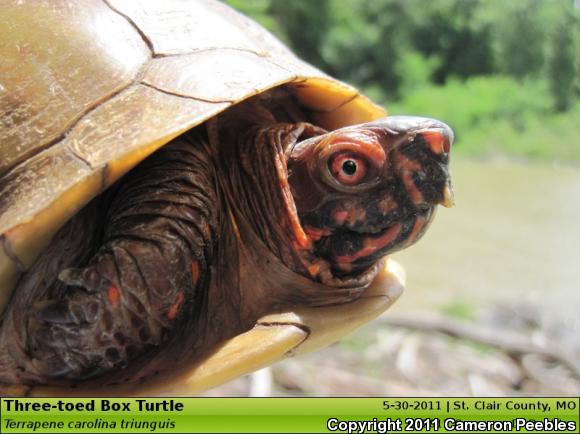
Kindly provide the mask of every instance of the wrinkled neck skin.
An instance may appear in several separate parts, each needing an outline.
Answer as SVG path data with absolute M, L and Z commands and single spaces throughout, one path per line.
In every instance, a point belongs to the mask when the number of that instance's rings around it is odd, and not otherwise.
M 210 285 L 208 312 L 220 312 L 220 317 L 238 323 L 236 327 L 242 330 L 251 327 L 260 316 L 299 306 L 320 306 L 344 303 L 355 299 L 373 279 L 374 273 L 365 280 L 352 282 L 348 279 L 331 279 L 325 282 L 318 278 L 323 267 L 330 268 L 314 254 L 312 241 L 302 228 L 288 181 L 287 157 L 297 142 L 323 134 L 324 130 L 307 123 L 277 123 L 271 118 L 261 125 L 250 122 L 241 127 L 231 118 L 219 119 L 207 126 L 210 145 L 216 152 L 216 167 L 223 212 L 214 270 L 220 270 L 219 274 L 214 274 Z M 209 330 L 220 330 L 219 318 L 210 318 Z

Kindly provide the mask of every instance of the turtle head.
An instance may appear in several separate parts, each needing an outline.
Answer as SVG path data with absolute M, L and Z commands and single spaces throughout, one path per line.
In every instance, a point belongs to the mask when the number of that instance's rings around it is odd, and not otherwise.
M 393 116 L 373 122 L 341 129 L 300 142 L 293 148 L 288 160 L 289 182 L 301 223 L 312 242 L 315 255 L 330 264 L 334 276 L 356 276 L 371 268 L 384 256 L 414 243 L 422 236 L 434 215 L 436 205 L 452 206 L 453 198 L 448 164 L 453 135 L 452 130 L 444 123 L 428 118 Z

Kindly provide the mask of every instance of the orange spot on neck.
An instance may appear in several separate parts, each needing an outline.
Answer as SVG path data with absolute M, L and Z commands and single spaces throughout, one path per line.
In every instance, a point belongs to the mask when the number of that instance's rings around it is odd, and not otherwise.
M 167 313 L 167 317 L 169 320 L 173 320 L 177 315 L 182 304 L 184 300 L 184 291 L 182 290 L 177 293 L 174 303 L 170 306 L 168 311 Z
M 311 276 L 317 276 L 320 271 L 320 265 L 316 263 L 314 263 L 308 267 L 308 271 Z
M 112 285 L 108 288 L 107 295 L 109 302 L 113 307 L 113 308 L 117 308 L 119 304 L 120 298 L 120 294 L 119 289 L 114 285 Z
M 194 287 L 197 286 L 199 279 L 199 263 L 196 261 L 192 261 L 191 268 L 191 273 L 193 285 Z

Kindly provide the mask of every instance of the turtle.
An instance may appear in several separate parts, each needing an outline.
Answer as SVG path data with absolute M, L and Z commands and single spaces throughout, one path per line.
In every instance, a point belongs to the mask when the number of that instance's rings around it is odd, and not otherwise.
M 392 116 L 356 90 L 297 58 L 286 46 L 254 21 L 215 0 L 153 2 L 111 0 L 55 1 L 3 1 L 0 8 L 4 26 L 1 46 L 0 93 L 0 390 L 7 395 L 194 393 L 288 356 L 323 346 L 382 312 L 402 293 L 405 272 L 388 255 L 415 243 L 426 231 L 438 205 L 453 205 L 449 165 L 453 131 L 441 121 L 415 116 Z

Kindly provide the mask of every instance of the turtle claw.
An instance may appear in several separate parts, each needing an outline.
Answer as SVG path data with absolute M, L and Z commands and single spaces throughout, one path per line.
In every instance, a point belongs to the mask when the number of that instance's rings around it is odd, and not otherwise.
M 92 369 L 99 354 L 75 350 L 85 347 L 86 336 L 90 331 L 90 325 L 81 317 L 77 316 L 66 302 L 53 302 L 38 312 L 29 324 L 29 348 L 33 356 L 31 361 L 34 369 L 43 376 L 54 378 L 72 378 L 79 379 L 91 374 L 84 372 L 88 369 Z
M 54 378 L 81 378 L 88 369 L 94 366 L 100 354 L 84 351 L 78 351 L 79 348 L 87 348 L 87 341 L 93 333 L 92 327 L 99 318 L 101 298 L 99 294 L 87 289 L 85 285 L 78 285 L 83 282 L 73 279 L 75 286 L 66 287 L 60 297 L 46 300 L 36 304 L 28 324 L 28 348 L 32 358 L 33 370 L 44 376 Z M 67 282 L 76 270 L 69 269 L 64 277 Z
M 45 375 L 52 377 L 65 377 L 71 371 L 71 367 L 61 358 L 56 355 L 53 355 L 46 358 L 40 359 L 32 359 L 31 363 L 37 372 L 41 372 Z
M 60 324 L 64 325 L 69 324 L 80 324 L 79 318 L 74 315 L 68 305 L 62 303 L 56 302 L 52 302 L 40 310 L 36 311 L 36 316 L 38 320 L 44 323 L 56 324 Z
M 87 285 L 87 282 L 93 281 L 97 281 L 93 267 L 81 269 L 79 268 L 68 268 L 64 269 L 59 273 L 58 278 L 59 280 L 69 286 L 73 287 L 77 287 L 87 292 L 95 292 L 91 285 Z
M 31 362 L 34 368 L 44 376 L 54 378 L 73 378 L 79 380 L 90 378 L 102 372 L 100 368 L 92 366 L 86 367 L 79 363 L 84 359 L 79 354 L 63 352 L 56 352 L 46 357 L 40 358 L 33 358 Z
M 39 318 L 35 318 L 30 324 L 29 335 L 31 338 L 30 345 L 34 353 L 39 353 L 41 348 L 47 348 L 58 351 L 66 350 L 68 346 L 71 335 L 70 327 L 74 330 L 77 326 L 69 327 L 68 324 L 61 324 L 46 322 Z
M 44 304 L 44 306 L 36 311 L 36 316 L 39 321 L 49 324 L 68 325 L 72 325 L 81 326 L 79 325 L 94 323 L 98 318 L 100 309 L 98 300 L 91 294 L 85 292 L 77 291 L 66 298 L 59 300 L 50 300 Z

